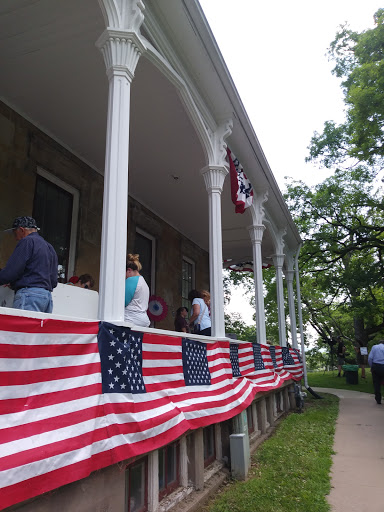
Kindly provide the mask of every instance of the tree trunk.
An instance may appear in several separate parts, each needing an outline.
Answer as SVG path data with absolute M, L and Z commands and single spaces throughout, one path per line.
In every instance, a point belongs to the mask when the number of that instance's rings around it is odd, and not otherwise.
M 364 325 L 364 319 L 361 317 L 354 317 L 353 322 L 354 326 L 355 340 L 359 342 L 360 346 L 362 346 L 366 347 L 368 344 L 368 335 Z

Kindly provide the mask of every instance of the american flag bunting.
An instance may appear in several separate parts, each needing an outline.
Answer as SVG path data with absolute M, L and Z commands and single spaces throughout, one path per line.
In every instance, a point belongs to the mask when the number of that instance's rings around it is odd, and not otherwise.
M 252 205 L 253 199 L 253 187 L 246 175 L 242 166 L 239 161 L 227 146 L 227 156 L 229 164 L 231 188 L 231 197 L 232 201 L 235 206 L 235 212 L 243 214 L 246 209 Z
M 191 429 L 202 427 L 231 418 L 249 406 L 258 391 L 278 388 L 286 378 L 299 379 L 302 368 L 298 353 L 290 349 L 288 353 L 277 350 L 276 361 L 278 368 L 274 368 L 269 348 L 262 345 L 211 340 L 206 343 L 176 336 L 140 332 L 107 323 L 43 320 L 0 315 L 0 467 L 1 509 L 87 476 L 93 471 L 164 446 Z

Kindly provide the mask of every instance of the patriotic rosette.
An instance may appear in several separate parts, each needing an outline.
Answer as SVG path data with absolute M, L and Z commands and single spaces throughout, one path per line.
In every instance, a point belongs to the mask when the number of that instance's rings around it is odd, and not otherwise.
M 238 272 L 254 272 L 254 269 L 253 262 L 248 262 L 228 263 L 232 260 L 224 260 L 224 264 L 225 268 L 231 271 Z M 263 269 L 267 269 L 271 267 L 273 265 L 266 263 L 262 263 L 262 267 Z
M 163 320 L 167 315 L 168 311 L 168 307 L 165 301 L 160 297 L 154 296 L 149 297 L 149 302 L 147 314 L 151 321 L 157 322 Z

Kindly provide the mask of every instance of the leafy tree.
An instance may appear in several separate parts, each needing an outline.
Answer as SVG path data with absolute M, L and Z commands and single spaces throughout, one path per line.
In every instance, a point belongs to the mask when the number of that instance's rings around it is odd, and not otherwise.
M 323 340 L 335 335 L 343 335 L 351 339 L 358 339 L 365 347 L 376 335 L 384 333 L 383 245 L 384 241 L 384 204 L 381 183 L 371 183 L 370 172 L 360 166 L 355 169 L 343 170 L 336 170 L 334 175 L 312 188 L 300 182 L 293 182 L 288 186 L 287 201 L 294 219 L 302 234 L 304 242 L 300 258 L 302 297 L 308 320 Z
M 300 260 L 303 289 L 302 295 L 309 321 L 318 333 L 320 339 L 330 338 L 333 334 L 342 334 L 352 340 L 358 339 L 364 346 L 384 332 L 383 246 L 384 242 L 383 214 L 384 208 L 382 183 L 379 178 L 384 156 L 383 132 L 384 126 L 384 9 L 380 9 L 374 14 L 375 28 L 358 33 L 353 31 L 346 25 L 341 27 L 329 49 L 329 56 L 335 63 L 333 73 L 342 80 L 346 109 L 346 120 L 341 126 L 327 120 L 322 134 L 315 133 L 310 144 L 308 161 L 315 161 L 328 168 L 336 168 L 332 176 L 316 187 L 310 188 L 301 183 L 291 183 L 288 190 L 288 199 L 292 212 L 305 240 Z
M 327 352 L 328 351 L 320 350 L 316 347 L 309 349 L 305 354 L 307 367 L 311 370 L 321 370 L 325 369 L 326 365 L 329 364 L 329 356 Z
M 375 27 L 360 33 L 351 30 L 347 25 L 341 26 L 329 49 L 329 57 L 336 63 L 332 73 L 342 79 L 342 86 L 344 94 L 346 109 L 346 121 L 338 126 L 332 121 L 326 121 L 322 135 L 315 132 L 310 145 L 310 155 L 307 160 L 319 160 L 326 167 L 348 163 L 350 158 L 367 163 L 372 166 L 377 164 L 381 165 L 384 154 L 384 142 L 383 138 L 384 122 L 384 9 L 380 9 L 374 14 Z
M 335 62 L 333 73 L 340 78 L 345 100 L 346 112 L 345 122 L 339 125 L 331 121 L 327 121 L 321 134 L 315 132 L 312 138 L 307 160 L 334 169 L 334 175 L 312 189 L 301 182 L 291 182 L 288 187 L 287 200 L 293 216 L 302 234 L 304 242 L 300 259 L 301 281 L 304 324 L 311 325 L 318 335 L 318 348 L 325 345 L 321 343 L 335 335 L 341 335 L 352 342 L 358 340 L 365 346 L 384 333 L 384 275 L 383 271 L 384 219 L 383 187 L 379 175 L 384 163 L 384 9 L 380 9 L 374 14 L 375 28 L 358 33 L 351 30 L 347 25 L 341 27 L 329 49 L 329 58 Z M 264 281 L 266 293 L 265 301 L 267 338 L 278 338 L 275 276 L 273 272 L 264 272 Z M 236 283 L 241 278 L 230 276 Z
M 279 344 L 278 310 L 277 305 L 276 273 L 273 266 L 272 268 L 263 269 L 263 281 L 265 293 L 264 299 L 266 334 L 267 339 L 273 344 Z M 287 296 L 287 291 L 285 288 L 285 313 L 288 313 Z
M 250 342 L 256 342 L 256 329 L 255 325 L 250 326 L 245 324 L 245 323 L 242 319 L 240 314 L 236 313 L 229 315 L 225 313 L 225 322 L 226 332 L 236 334 L 237 339 Z
M 266 338 L 273 344 L 279 344 L 276 281 L 276 274 L 273 268 L 268 269 L 263 269 L 263 281 L 265 293 L 264 303 L 266 323 Z M 241 285 L 245 290 L 245 295 L 253 307 L 255 306 L 254 287 L 254 278 L 252 272 L 224 272 L 225 288 L 229 290 L 234 287 Z M 226 315 L 226 332 L 235 332 L 240 340 L 255 341 L 256 337 L 256 330 L 254 325 L 250 326 L 246 326 L 239 315 Z M 285 288 L 285 296 L 286 302 L 285 309 L 287 315 L 288 313 L 287 292 Z
M 245 288 L 245 293 L 249 298 L 250 304 L 254 305 L 254 286 L 253 273 L 245 271 L 240 272 L 227 270 L 224 270 L 223 275 L 224 297 L 225 304 L 228 304 L 231 296 L 231 290 L 233 287 L 242 286 Z
M 254 287 L 253 274 L 250 272 L 238 272 L 225 270 L 224 273 L 224 286 L 225 304 L 228 304 L 231 296 L 231 290 L 236 287 L 241 286 L 245 289 L 245 297 L 249 299 L 250 304 L 254 306 Z M 251 326 L 246 324 L 239 313 L 232 313 L 230 314 L 225 314 L 225 332 L 236 334 L 238 340 L 253 342 L 257 340 L 255 323 Z

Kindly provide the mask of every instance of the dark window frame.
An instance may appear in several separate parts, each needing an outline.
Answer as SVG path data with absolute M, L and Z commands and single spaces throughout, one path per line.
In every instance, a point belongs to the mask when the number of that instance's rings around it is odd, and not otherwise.
M 36 178 L 33 202 L 33 209 L 35 209 L 37 182 L 41 179 L 45 180 L 49 185 L 53 185 L 59 189 L 59 190 L 72 196 L 72 203 L 71 220 L 69 232 L 68 257 L 68 261 L 65 269 L 66 273 L 65 278 L 60 279 L 60 281 L 66 281 L 66 279 L 74 274 L 76 254 L 78 227 L 79 207 L 80 194 L 78 190 L 53 174 L 40 166 L 37 166 Z M 35 211 L 33 211 L 32 216 L 35 216 Z
M 160 489 L 160 480 L 159 483 L 159 501 L 166 496 L 170 494 L 180 486 L 180 445 L 179 440 L 164 447 L 159 449 L 159 481 L 160 479 L 160 451 L 163 450 L 164 452 L 164 487 Z M 169 450 L 171 447 L 175 447 L 175 461 L 176 465 L 175 470 L 175 479 L 168 483 L 167 465 L 169 457 Z
M 143 457 L 129 465 L 126 469 L 126 508 L 125 506 L 127 512 L 132 512 L 131 505 L 130 506 L 131 500 L 131 470 L 135 468 L 144 464 L 144 504 L 139 509 L 135 509 L 135 512 L 146 512 L 148 509 L 148 456 Z
M 252 404 L 246 409 L 247 413 L 247 417 L 248 431 L 249 435 L 255 431 L 255 427 L 253 419 L 253 414 L 252 410 L 253 404 Z
M 203 431 L 204 453 L 204 467 L 206 467 L 215 461 L 216 457 L 216 453 L 215 430 L 215 425 L 210 425 L 204 428 Z M 209 438 L 211 443 L 212 451 L 209 450 Z
M 136 228 L 135 235 L 135 242 L 134 253 L 138 253 L 140 257 L 140 251 L 135 249 L 137 249 L 136 242 L 138 236 L 150 242 L 151 250 L 150 275 L 150 280 L 144 274 L 143 278 L 144 277 L 150 290 L 150 295 L 155 295 L 156 271 L 156 238 L 150 234 L 139 228 Z
M 188 299 L 188 295 L 191 290 L 194 289 L 195 285 L 194 280 L 195 282 L 195 263 L 190 259 L 184 256 L 182 258 L 182 263 L 181 286 L 181 305 L 190 309 L 191 305 Z M 185 279 L 185 266 L 190 268 L 190 273 L 187 271 L 188 279 Z M 186 282 L 189 286 L 184 286 Z M 187 290 L 184 289 L 187 288 Z M 189 278 L 190 275 L 190 280 Z

